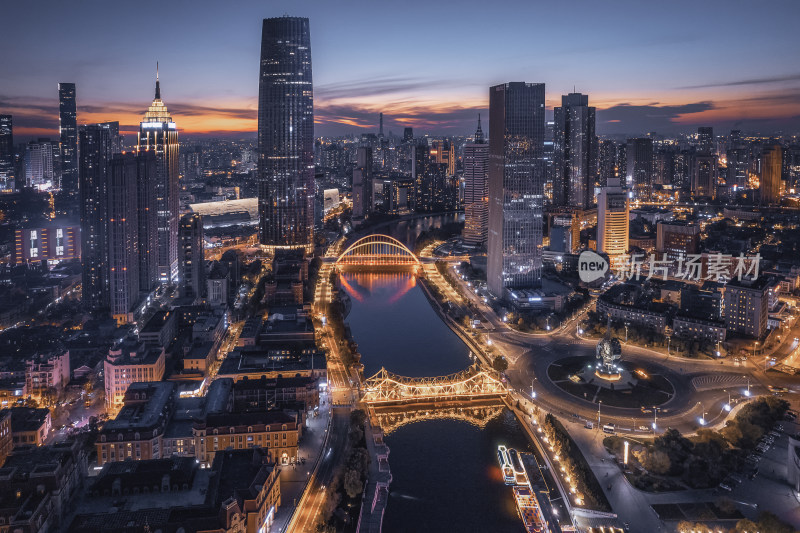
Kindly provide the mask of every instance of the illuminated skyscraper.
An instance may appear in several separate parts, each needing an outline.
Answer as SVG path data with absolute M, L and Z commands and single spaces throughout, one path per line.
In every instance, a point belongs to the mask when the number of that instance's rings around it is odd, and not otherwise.
M 489 210 L 487 276 L 489 289 L 498 297 L 505 297 L 506 289 L 541 287 L 542 260 L 543 156 L 545 129 L 545 85 L 540 83 L 511 82 L 490 87 L 489 169 Z
M 372 207 L 372 175 L 373 157 L 372 148 L 366 146 L 358 147 L 356 165 L 353 171 L 352 189 L 353 199 L 353 220 L 362 220 L 370 214 Z
M 580 93 L 571 93 L 562 97 L 562 106 L 554 108 L 554 162 L 553 201 L 555 205 L 576 207 L 585 209 L 594 203 L 594 185 L 597 173 L 597 139 L 595 135 L 595 107 L 588 107 L 588 96 Z
M 89 125 L 81 128 L 79 136 L 80 143 L 79 174 L 80 182 L 79 187 L 81 223 L 82 300 L 88 310 L 96 311 L 108 308 L 107 249 L 107 178 L 108 164 L 111 157 L 111 144 L 109 130 L 99 125 Z
M 465 224 L 463 233 L 464 243 L 472 245 L 480 245 L 486 243 L 488 230 L 488 167 L 489 145 L 485 143 L 479 115 L 478 124 L 473 143 L 466 144 L 464 148 L 464 158 L 463 162 Z
M 258 151 L 260 243 L 267 246 L 310 246 L 313 241 L 314 203 L 314 129 L 312 72 L 309 23 L 308 18 L 284 17 L 263 19 L 259 88 L 258 133 Z
M 177 127 L 161 98 L 160 85 L 157 72 L 155 96 L 140 125 L 137 152 L 152 151 L 156 154 L 157 167 L 154 187 L 157 231 L 157 255 L 158 281 L 169 282 L 178 278 L 178 210 L 179 148 Z
M 9 191 L 15 188 L 14 177 L 15 179 L 14 168 L 14 163 L 13 124 L 11 115 L 0 115 L 0 191 Z
M 59 119 L 60 141 L 61 171 L 61 189 L 71 194 L 77 194 L 79 182 L 78 157 L 78 133 L 77 122 L 76 89 L 74 83 L 59 83 Z
M 597 251 L 608 254 L 612 259 L 626 253 L 629 247 L 629 196 L 621 185 L 619 178 L 611 178 L 606 186 L 602 187 L 598 196 L 597 217 L 598 222 L 597 233 Z

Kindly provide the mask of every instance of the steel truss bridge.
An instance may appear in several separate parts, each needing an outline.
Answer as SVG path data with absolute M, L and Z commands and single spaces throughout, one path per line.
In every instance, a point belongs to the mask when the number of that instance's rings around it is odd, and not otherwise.
M 429 420 L 457 420 L 466 422 L 472 425 L 483 429 L 489 421 L 500 415 L 505 408 L 504 404 L 495 400 L 492 405 L 440 407 L 431 410 L 426 407 L 403 408 L 399 409 L 394 408 L 375 410 L 371 410 L 371 417 L 384 431 L 386 435 L 390 434 L 394 431 L 403 426 L 417 422 Z
M 463 401 L 475 399 L 498 398 L 505 396 L 508 391 L 506 384 L 500 381 L 488 372 L 473 365 L 463 371 L 448 376 L 412 378 L 395 375 L 384 368 L 364 382 L 362 400 L 372 406 L 423 402 Z
M 374 234 L 361 238 L 347 248 L 338 258 L 335 263 L 336 269 L 341 270 L 369 268 L 379 269 L 384 268 L 409 268 L 415 270 L 422 265 L 419 260 L 403 243 L 389 236 L 380 234 Z

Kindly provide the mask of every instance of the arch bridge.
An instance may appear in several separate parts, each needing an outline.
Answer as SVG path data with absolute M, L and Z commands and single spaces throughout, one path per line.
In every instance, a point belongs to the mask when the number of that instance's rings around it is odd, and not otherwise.
M 417 270 L 422 264 L 412 251 L 407 248 L 403 243 L 392 237 L 380 234 L 373 234 L 359 239 L 347 248 L 337 259 L 334 267 L 339 270 L 378 269 L 395 268 Z
M 426 402 L 462 401 L 476 399 L 499 398 L 507 395 L 507 386 L 488 372 L 473 365 L 463 371 L 448 376 L 412 378 L 396 375 L 383 368 L 377 373 L 365 381 L 363 387 L 363 401 L 371 405 L 384 405 Z

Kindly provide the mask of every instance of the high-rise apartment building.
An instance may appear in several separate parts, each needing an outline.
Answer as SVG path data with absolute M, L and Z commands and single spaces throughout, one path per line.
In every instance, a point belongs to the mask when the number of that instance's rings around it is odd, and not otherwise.
M 79 152 L 79 182 L 81 225 L 82 295 L 84 305 L 88 310 L 96 311 L 108 308 L 107 251 L 106 243 L 107 239 L 107 178 L 108 164 L 111 157 L 111 144 L 108 129 L 98 125 L 89 125 L 82 128 L 79 134 L 80 147 Z
M 353 200 L 353 216 L 354 220 L 362 220 L 371 213 L 372 194 L 373 164 L 373 155 L 372 148 L 365 146 L 357 148 L 356 166 L 353 170 L 352 190 Z
M 536 288 L 541 286 L 542 263 L 543 199 L 543 158 L 545 127 L 545 84 L 539 83 L 511 82 L 490 87 L 489 170 L 489 214 L 487 268 L 488 287 L 496 296 L 505 297 L 507 289 L 524 288 Z
M 119 324 L 125 324 L 133 321 L 133 312 L 139 301 L 139 250 L 138 235 L 139 229 L 137 195 L 138 166 L 136 157 L 131 153 L 114 155 L 110 161 L 107 176 L 107 249 L 109 304 L 112 315 Z
M 58 87 L 59 95 L 59 121 L 60 143 L 61 175 L 60 188 L 70 194 L 77 194 L 79 183 L 77 110 L 76 101 L 76 88 L 74 83 L 59 83 Z
M 48 139 L 40 139 L 37 141 L 31 141 L 26 145 L 24 155 L 25 177 L 25 186 L 40 189 L 58 188 L 60 176 L 59 172 L 60 164 L 59 146 L 57 142 L 53 142 Z
M 748 183 L 748 169 L 750 165 L 749 151 L 744 148 L 737 147 L 728 149 L 726 153 L 727 165 L 727 177 L 726 181 L 728 186 L 733 189 L 739 189 L 746 188 Z
M 617 145 L 613 141 L 607 140 L 599 142 L 598 155 L 598 172 L 600 185 L 603 186 L 607 184 L 609 179 L 618 177 L 617 170 Z
M 620 256 L 626 253 L 629 247 L 629 200 L 627 192 L 620 184 L 620 178 L 612 178 L 606 186 L 601 188 L 598 197 L 597 218 L 598 222 L 597 231 L 597 252 L 608 254 L 612 259 L 616 256 Z
M 627 186 L 633 190 L 634 194 L 637 199 L 647 201 L 652 197 L 653 181 L 653 138 L 628 138 L 626 151 L 627 161 L 626 170 Z
M 782 184 L 781 179 L 783 151 L 780 145 L 776 144 L 771 144 L 763 149 L 761 156 L 760 192 L 761 204 L 766 206 L 780 203 Z
M 554 109 L 553 145 L 554 151 L 553 205 L 574 207 L 585 209 L 594 203 L 594 185 L 597 173 L 597 139 L 595 133 L 595 107 L 588 107 L 588 96 L 580 93 L 572 93 L 562 96 L 562 105 Z
M 0 192 L 11 191 L 15 189 L 15 175 L 14 168 L 15 164 L 14 157 L 13 130 L 13 124 L 12 115 L 0 115 Z
M 716 198 L 717 167 L 717 160 L 716 156 L 711 154 L 698 152 L 692 156 L 691 161 L 692 166 L 691 171 L 691 192 L 694 197 L 707 197 L 712 199 Z
M 698 142 L 697 149 L 700 153 L 711 155 L 715 155 L 716 151 L 715 140 L 712 127 L 699 127 L 697 137 Z
M 741 280 L 733 279 L 725 285 L 724 300 L 725 320 L 727 329 L 739 333 L 760 339 L 765 335 L 767 329 L 770 277 L 762 276 L 754 280 L 745 277 Z
M 313 241 L 314 207 L 314 129 L 312 70 L 309 23 L 308 18 L 284 17 L 263 19 L 259 90 L 258 131 L 258 150 L 260 241 L 262 245 L 272 246 L 309 247 Z
M 193 213 L 184 215 L 181 219 L 179 229 L 180 251 L 180 288 L 181 296 L 195 299 L 204 297 L 206 289 L 206 274 L 205 269 L 203 224 L 201 215 Z
M 178 270 L 177 241 L 179 210 L 178 198 L 179 158 L 178 129 L 161 97 L 160 86 L 157 71 L 155 97 L 141 121 L 138 136 L 137 152 L 153 151 L 156 155 L 157 169 L 154 185 L 156 200 L 157 233 L 158 245 L 156 250 L 157 260 L 159 282 L 169 282 L 176 279 Z
M 488 231 L 488 167 L 489 145 L 485 143 L 479 114 L 478 124 L 473 143 L 466 144 L 464 148 L 463 163 L 465 223 L 463 234 L 465 244 L 477 246 L 486 243 Z

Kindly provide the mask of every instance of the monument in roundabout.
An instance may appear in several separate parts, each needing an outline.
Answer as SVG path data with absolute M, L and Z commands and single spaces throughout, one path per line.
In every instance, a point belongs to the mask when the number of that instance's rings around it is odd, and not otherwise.
M 579 375 L 583 383 L 595 385 L 605 389 L 618 390 L 625 390 L 633 388 L 638 382 L 636 377 L 620 363 L 622 355 L 622 345 L 619 339 L 607 335 L 598 342 L 596 349 L 595 363 L 587 365 Z

